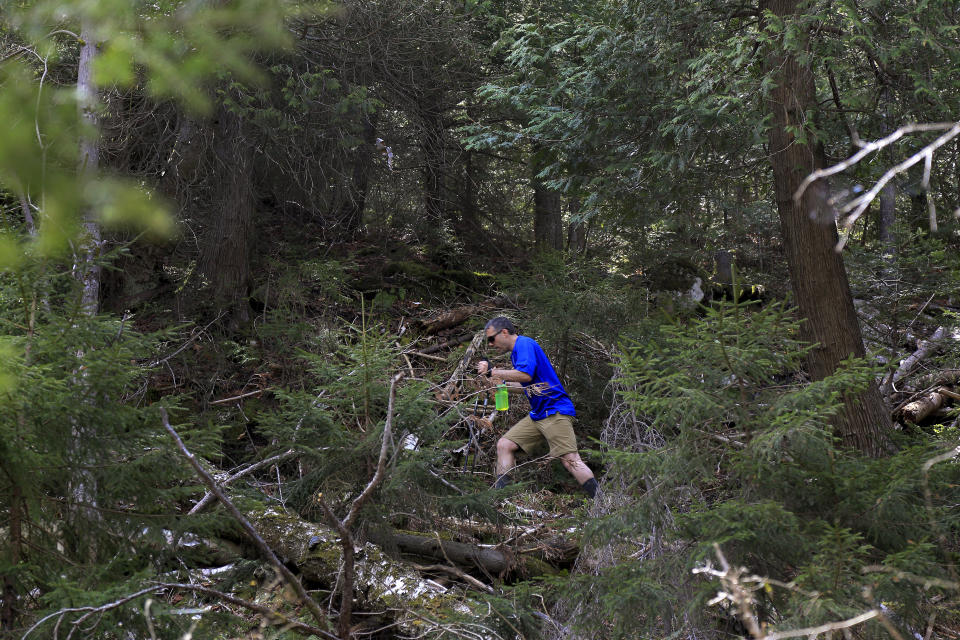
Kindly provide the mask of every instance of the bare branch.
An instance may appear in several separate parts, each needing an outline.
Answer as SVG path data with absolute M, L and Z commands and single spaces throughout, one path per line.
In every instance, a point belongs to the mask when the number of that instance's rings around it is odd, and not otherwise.
M 250 465 L 222 481 L 221 486 L 226 486 L 241 478 L 262 468 L 281 462 L 297 455 L 297 450 L 291 449 L 283 453 L 271 457 Z M 188 515 L 194 515 L 211 503 L 217 497 L 211 492 L 207 492 L 204 496 L 188 513 Z
M 872 609 L 864 613 L 849 619 L 842 621 L 830 623 L 810 628 L 798 629 L 764 635 L 762 640 L 780 640 L 785 638 L 789 638 L 805 636 L 812 638 L 822 634 L 855 626 L 871 619 L 880 617 L 882 614 L 880 610 L 876 609 Z
M 300 631 L 335 640 L 337 637 L 320 628 L 291 619 L 284 614 L 258 604 L 247 601 L 217 590 L 197 585 L 177 583 L 160 583 L 151 587 L 143 589 L 114 601 L 95 607 L 80 607 L 63 609 L 45 616 L 24 633 L 20 640 L 25 640 L 34 630 L 52 617 L 60 617 L 73 612 L 85 612 L 83 616 L 71 622 L 74 629 L 94 615 L 100 615 L 108 611 L 118 608 L 131 601 L 146 595 L 165 590 L 183 590 L 197 592 L 261 614 L 289 629 Z
M 841 172 L 856 164 L 868 155 L 890 145 L 910 133 L 933 131 L 944 131 L 946 132 L 900 163 L 887 170 L 869 190 L 843 205 L 839 210 L 840 215 L 848 214 L 842 223 L 845 231 L 837 245 L 837 251 L 841 250 L 845 244 L 852 226 L 883 189 L 894 177 L 920 162 L 924 160 L 924 173 L 921 187 L 925 190 L 929 188 L 933 153 L 960 134 L 960 122 L 953 123 L 933 123 L 908 125 L 900 128 L 889 135 L 875 142 L 862 143 L 862 148 L 855 154 L 846 160 L 827 168 L 814 171 L 806 177 L 793 196 L 795 202 L 799 202 L 809 186 L 818 180 Z M 931 231 L 936 231 L 937 227 L 935 204 L 928 199 L 928 205 Z
M 311 612 L 319 625 L 326 627 L 328 623 L 326 615 L 316 602 L 311 598 L 295 575 L 282 563 L 252 525 L 229 499 L 213 478 L 201 465 L 194 455 L 188 450 L 176 431 L 170 424 L 166 409 L 161 406 L 160 411 L 164 427 L 173 438 L 178 448 L 208 488 L 224 505 L 245 531 L 264 557 L 274 566 Z

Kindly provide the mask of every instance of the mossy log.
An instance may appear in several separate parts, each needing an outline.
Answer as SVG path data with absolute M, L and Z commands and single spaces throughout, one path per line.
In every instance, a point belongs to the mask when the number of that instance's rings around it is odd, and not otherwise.
M 285 563 L 295 566 L 303 579 L 327 585 L 333 585 L 340 570 L 342 552 L 338 534 L 329 527 L 305 521 L 290 513 L 272 507 L 247 515 L 262 537 Z M 430 602 L 438 606 L 454 606 L 458 598 L 424 578 L 410 567 L 389 557 L 374 544 L 366 543 L 356 548 L 355 598 L 358 605 L 365 608 L 407 609 L 412 602 Z
M 552 563 L 562 564 L 572 562 L 578 552 L 578 547 L 568 541 L 557 539 L 547 541 L 528 549 L 511 549 L 486 545 L 478 545 L 442 539 L 435 536 L 405 532 L 378 539 L 384 545 L 394 546 L 404 554 L 450 562 L 466 570 L 475 571 L 496 578 L 503 578 L 509 575 L 535 576 L 557 574 L 561 569 Z

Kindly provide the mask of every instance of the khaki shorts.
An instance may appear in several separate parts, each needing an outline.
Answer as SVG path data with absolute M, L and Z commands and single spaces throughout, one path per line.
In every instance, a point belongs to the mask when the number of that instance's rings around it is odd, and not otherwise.
M 532 455 L 545 443 L 550 444 L 549 456 L 554 457 L 559 457 L 569 453 L 577 453 L 577 447 L 573 427 L 573 417 L 556 413 L 539 420 L 532 420 L 529 415 L 521 420 L 505 433 L 504 437 L 516 443 L 528 454 Z

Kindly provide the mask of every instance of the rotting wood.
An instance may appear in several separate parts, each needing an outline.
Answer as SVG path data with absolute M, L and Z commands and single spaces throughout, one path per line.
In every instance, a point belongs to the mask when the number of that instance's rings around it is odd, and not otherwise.
M 948 397 L 940 388 L 926 395 L 905 405 L 900 411 L 900 417 L 902 421 L 915 424 L 923 420 L 942 407 Z

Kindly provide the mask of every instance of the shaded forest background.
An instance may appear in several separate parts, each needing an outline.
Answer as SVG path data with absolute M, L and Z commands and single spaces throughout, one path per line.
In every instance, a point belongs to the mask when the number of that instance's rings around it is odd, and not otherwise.
M 23 0 L 0 7 L 0 632 L 9 638 L 617 638 L 958 637 L 958 497 L 960 213 L 960 8 L 948 0 L 544 2 L 360 0 L 337 3 Z M 504 314 L 543 345 L 577 406 L 579 446 L 601 480 L 602 496 L 586 501 L 555 460 L 525 459 L 509 489 L 491 490 L 496 438 L 525 413 L 525 401 L 499 416 L 474 372 L 486 319 Z

